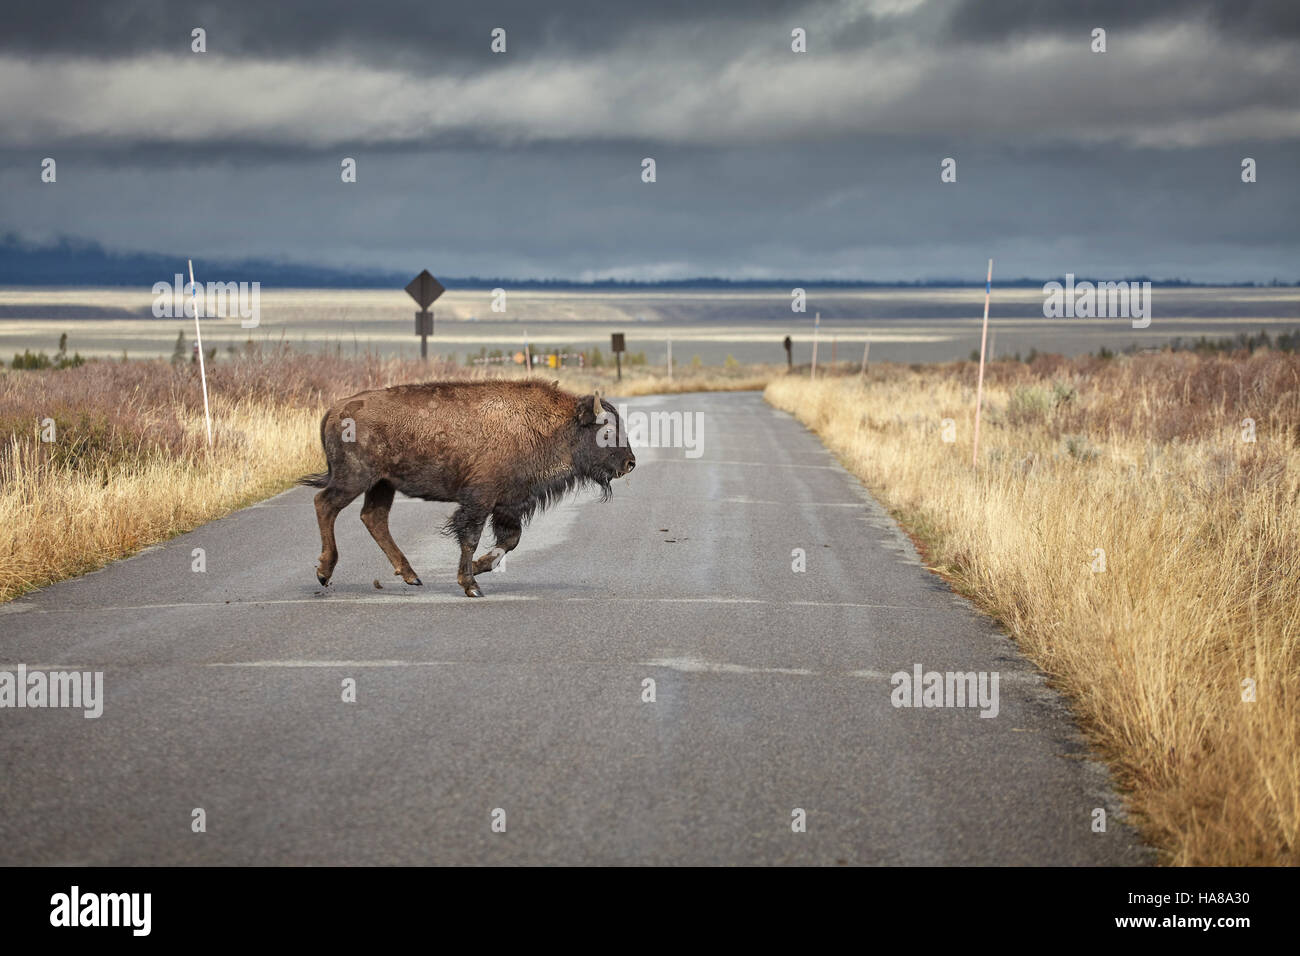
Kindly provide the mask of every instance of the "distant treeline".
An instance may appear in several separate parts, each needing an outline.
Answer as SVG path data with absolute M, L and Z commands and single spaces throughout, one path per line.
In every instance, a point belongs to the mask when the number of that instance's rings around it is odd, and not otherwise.
M 111 253 L 95 242 L 66 238 L 49 245 L 28 244 L 12 233 L 0 238 L 0 286 L 150 286 L 186 270 L 185 258 L 157 253 Z M 707 277 L 652 281 L 614 280 L 583 281 L 559 278 L 510 279 L 487 277 L 438 277 L 451 290 L 504 288 L 559 291 L 730 290 L 777 288 L 958 288 L 983 286 L 984 275 L 905 281 L 858 280 L 815 278 L 734 279 Z M 259 281 L 264 288 L 404 288 L 421 266 L 403 272 L 339 269 L 260 259 L 233 261 L 201 261 L 195 265 L 201 281 Z M 1148 281 L 1159 287 L 1295 287 L 1300 283 L 1274 279 L 1269 282 L 1202 283 L 1181 279 L 1153 279 L 1145 275 L 1123 278 L 1131 282 Z M 999 288 L 1041 288 L 1048 279 L 1028 277 L 995 281 Z M 1117 277 L 1109 276 L 1088 281 L 1120 281 Z M 437 274 L 436 263 L 429 266 Z

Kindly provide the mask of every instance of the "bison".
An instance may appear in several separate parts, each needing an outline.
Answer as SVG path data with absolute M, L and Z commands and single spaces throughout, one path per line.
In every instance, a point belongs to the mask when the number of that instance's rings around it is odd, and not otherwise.
M 329 583 L 338 559 L 333 526 L 340 511 L 364 492 L 361 520 L 406 584 L 423 584 L 390 535 L 387 519 L 396 491 L 415 498 L 459 504 L 443 531 L 458 538 L 461 550 L 457 581 L 469 597 L 483 596 L 474 575 L 492 570 L 519 542 L 523 524 L 569 491 L 589 484 L 601 488 L 603 501 L 610 497 L 612 481 L 629 473 L 636 465 L 616 409 L 599 394 L 577 396 L 546 382 L 530 381 L 440 382 L 396 386 L 362 392 L 335 403 L 322 418 L 320 433 L 329 470 L 321 474 L 304 476 L 298 483 L 322 489 L 314 498 L 323 547 L 315 573 L 322 586 Z M 475 560 L 474 555 L 487 518 L 491 517 L 496 547 Z

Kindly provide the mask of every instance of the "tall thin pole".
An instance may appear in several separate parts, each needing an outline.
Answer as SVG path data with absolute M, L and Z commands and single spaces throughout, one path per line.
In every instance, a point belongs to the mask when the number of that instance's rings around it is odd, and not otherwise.
M 198 287 L 194 279 L 192 259 L 188 260 L 191 294 L 194 303 L 196 330 L 196 340 L 198 351 L 204 402 L 205 418 L 208 446 L 212 447 L 212 436 L 204 358 L 199 317 Z
M 667 360 L 668 378 L 671 382 L 673 378 L 672 341 L 671 343 L 671 337 L 667 337 Z
M 815 379 L 815 375 L 817 362 L 818 338 L 818 333 L 820 317 L 820 313 L 816 312 L 815 317 L 813 343 L 811 364 L 810 379 Z
M 531 372 L 532 366 L 531 353 L 528 340 L 526 328 L 524 330 L 525 360 L 526 371 Z
M 988 272 L 986 280 L 986 298 L 984 307 L 983 328 L 981 342 L 980 361 L 977 390 L 977 400 L 974 431 L 973 466 L 978 467 L 978 450 L 982 396 L 982 384 L 984 375 L 985 357 L 985 352 L 988 330 L 989 305 L 991 292 L 991 274 L 993 261 L 991 258 L 988 263 Z
M 861 370 L 861 375 L 864 379 L 867 371 L 870 343 L 869 336 L 865 344 Z

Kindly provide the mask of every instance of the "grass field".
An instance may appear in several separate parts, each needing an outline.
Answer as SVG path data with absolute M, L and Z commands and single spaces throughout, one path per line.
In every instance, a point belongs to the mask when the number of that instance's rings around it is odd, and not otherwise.
M 376 357 L 348 358 L 299 354 L 283 349 L 214 363 L 208 371 L 214 432 L 211 450 L 207 445 L 198 367 L 190 363 L 94 361 L 75 368 L 0 372 L 0 601 L 101 566 L 287 488 L 299 475 L 323 469 L 318 423 L 327 403 L 366 388 L 438 378 L 518 377 L 516 370 L 487 372 Z M 762 387 L 771 375 L 765 368 L 739 367 L 683 369 L 669 383 L 665 370 L 627 370 L 621 383 L 610 369 L 538 373 L 584 394 L 597 386 L 612 395 Z
M 809 425 L 897 516 L 921 544 L 928 563 L 1001 623 L 1069 698 L 1093 742 L 1112 765 L 1146 836 L 1172 864 L 1300 864 L 1300 356 L 1263 352 L 1231 356 L 1167 353 L 1110 359 L 1041 357 L 1032 364 L 994 363 L 987 373 L 978 471 L 971 466 L 976 374 L 974 364 L 871 368 L 869 377 L 779 378 L 766 388 L 767 399 Z

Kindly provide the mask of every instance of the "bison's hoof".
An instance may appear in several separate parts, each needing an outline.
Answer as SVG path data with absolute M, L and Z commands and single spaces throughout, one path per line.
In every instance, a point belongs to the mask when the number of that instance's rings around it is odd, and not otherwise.
M 483 593 L 477 585 L 473 585 L 465 588 L 466 595 L 472 598 L 478 598 L 483 596 Z
M 411 579 L 406 581 L 406 583 L 415 586 L 422 586 L 422 581 L 418 577 L 414 577 Z
M 319 583 L 323 586 L 329 586 L 330 577 L 317 572 L 317 578 Z
M 506 553 L 504 549 L 498 547 L 493 549 L 486 553 L 474 562 L 473 570 L 475 574 L 492 572 L 496 570 L 498 566 L 502 564 Z

